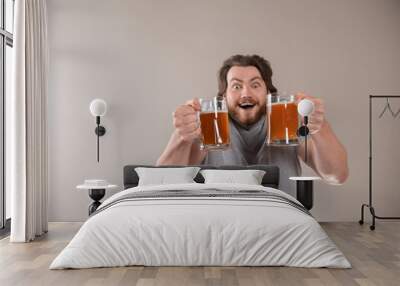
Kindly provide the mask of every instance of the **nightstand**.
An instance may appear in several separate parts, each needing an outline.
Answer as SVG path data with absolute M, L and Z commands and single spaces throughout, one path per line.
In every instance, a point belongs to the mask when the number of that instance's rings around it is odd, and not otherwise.
M 89 197 L 93 200 L 93 203 L 89 205 L 88 211 L 89 215 L 90 216 L 101 204 L 100 200 L 104 197 L 105 194 L 107 189 L 112 189 L 118 187 L 117 185 L 107 184 L 109 183 L 103 184 L 98 184 L 96 185 L 92 184 L 88 184 L 85 180 L 85 184 L 82 184 L 75 187 L 79 190 L 88 190 Z
M 296 181 L 296 199 L 303 204 L 303 205 L 307 210 L 311 210 L 313 206 L 313 181 L 322 179 L 319 177 L 291 177 L 288 179 L 295 181 Z

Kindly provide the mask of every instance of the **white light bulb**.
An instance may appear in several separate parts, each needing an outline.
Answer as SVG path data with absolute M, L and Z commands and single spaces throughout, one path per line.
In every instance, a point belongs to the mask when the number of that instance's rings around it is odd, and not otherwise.
M 312 112 L 313 114 L 314 108 L 314 103 L 311 101 L 307 99 L 304 99 L 300 101 L 297 108 L 298 112 L 301 116 L 309 116 Z
M 101 99 L 95 99 L 91 101 L 90 106 L 90 111 L 93 116 L 104 116 L 107 110 L 107 105 L 105 101 Z

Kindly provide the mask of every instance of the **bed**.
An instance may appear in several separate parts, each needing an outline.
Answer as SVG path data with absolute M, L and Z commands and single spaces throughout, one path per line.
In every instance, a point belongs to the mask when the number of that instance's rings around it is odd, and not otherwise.
M 233 166 L 199 166 L 203 171 L 215 169 L 222 170 L 260 170 L 265 171 L 259 185 L 249 184 L 204 182 L 204 174 L 197 173 L 193 182 L 143 185 L 139 185 L 138 167 L 146 168 L 155 166 L 131 165 L 124 167 L 124 190 L 105 200 L 99 208 L 83 225 L 75 236 L 50 265 L 50 269 L 109 267 L 136 265 L 153 266 L 277 266 L 347 268 L 351 267 L 349 262 L 308 211 L 297 200 L 278 189 L 279 175 L 279 167 L 260 165 L 243 167 Z M 178 166 L 164 166 L 158 168 L 168 170 Z

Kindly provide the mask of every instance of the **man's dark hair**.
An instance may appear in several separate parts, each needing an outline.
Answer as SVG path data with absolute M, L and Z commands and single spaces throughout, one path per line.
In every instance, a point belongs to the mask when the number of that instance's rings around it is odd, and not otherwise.
M 227 86 L 227 75 L 230 69 L 234 66 L 240 66 L 242 67 L 253 66 L 257 68 L 261 75 L 261 76 L 265 83 L 268 91 L 273 94 L 277 92 L 277 89 L 273 86 L 272 81 L 272 75 L 273 73 L 269 62 L 262 57 L 255 55 L 235 55 L 225 60 L 222 67 L 220 68 L 218 76 L 218 96 L 224 96 L 226 92 Z

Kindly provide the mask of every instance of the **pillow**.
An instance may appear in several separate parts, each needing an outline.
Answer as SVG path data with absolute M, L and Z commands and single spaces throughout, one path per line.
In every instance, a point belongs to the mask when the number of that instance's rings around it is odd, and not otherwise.
M 152 185 L 175 184 L 191 183 L 195 183 L 193 179 L 195 178 L 200 169 L 199 167 L 192 167 L 170 168 L 156 168 L 138 167 L 134 169 L 138 173 L 139 179 L 138 186 Z
M 266 172 L 262 170 L 222 170 L 207 169 L 200 171 L 205 180 L 205 183 L 231 183 L 244 184 L 257 185 L 261 185 L 264 176 Z

